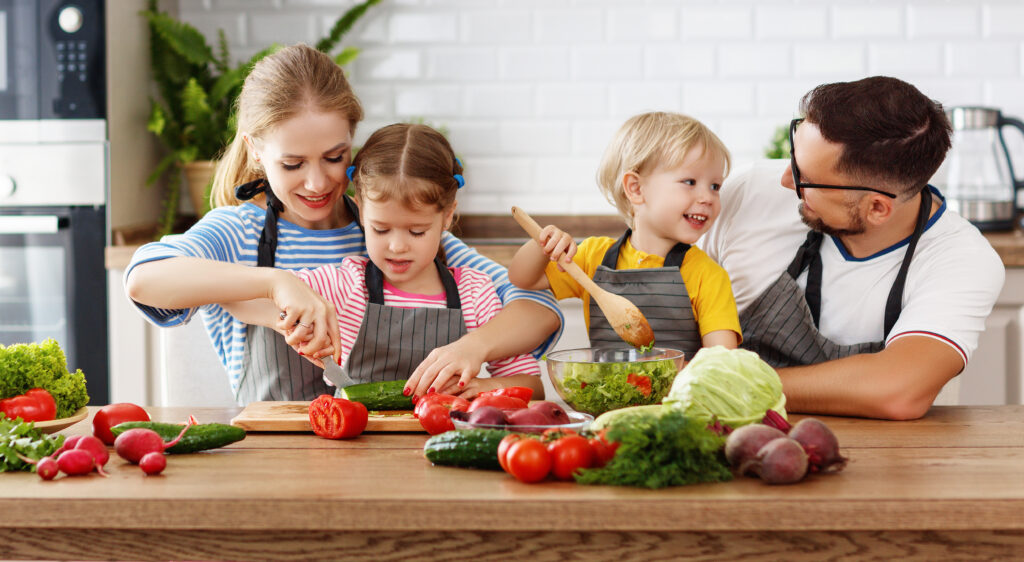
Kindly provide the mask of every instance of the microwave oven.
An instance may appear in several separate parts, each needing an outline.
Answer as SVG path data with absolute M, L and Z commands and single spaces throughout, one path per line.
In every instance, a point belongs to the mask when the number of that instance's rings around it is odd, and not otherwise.
M 0 120 L 101 119 L 106 118 L 105 35 L 104 0 L 0 0 Z

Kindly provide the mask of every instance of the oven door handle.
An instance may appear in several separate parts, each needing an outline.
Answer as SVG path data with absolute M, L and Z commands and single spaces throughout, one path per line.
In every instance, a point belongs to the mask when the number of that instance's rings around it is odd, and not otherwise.
M 57 215 L 9 216 L 0 216 L 0 235 L 5 234 L 53 234 L 59 231 L 60 224 L 60 219 Z

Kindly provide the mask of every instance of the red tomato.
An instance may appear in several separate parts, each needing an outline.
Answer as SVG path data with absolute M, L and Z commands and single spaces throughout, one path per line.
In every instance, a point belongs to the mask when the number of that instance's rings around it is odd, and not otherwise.
M 418 418 L 422 415 L 422 413 L 429 405 L 438 404 L 443 406 L 450 410 L 467 411 L 470 405 L 469 401 L 463 398 L 456 396 L 444 394 L 431 393 L 424 396 L 417 402 L 414 411 L 414 416 Z
M 551 454 L 552 462 L 552 471 L 556 478 L 563 480 L 571 480 L 576 471 L 583 468 L 590 468 L 593 464 L 594 452 L 587 440 L 579 435 L 570 435 L 556 440 L 548 444 L 548 449 Z
M 619 444 L 614 442 L 609 442 L 606 438 L 606 430 L 602 430 L 598 435 L 588 441 L 594 453 L 594 460 L 593 465 L 596 467 L 604 467 L 614 456 Z
M 315 434 L 328 439 L 339 439 L 356 437 L 365 429 L 368 419 L 368 411 L 363 404 L 333 397 L 325 394 L 320 396 L 311 403 L 309 409 L 309 417 L 311 426 Z
M 634 373 L 627 374 L 627 383 L 636 387 L 645 397 L 649 397 L 652 391 L 652 387 L 650 377 L 636 374 Z
M 532 397 L 534 390 L 528 387 L 515 386 L 513 387 L 501 388 L 489 391 L 481 392 L 478 396 L 490 395 L 497 396 L 508 396 L 518 398 L 528 403 Z
M 454 426 L 449 413 L 449 409 L 440 404 L 429 404 L 421 413 L 419 417 L 421 425 L 429 434 L 434 435 L 448 431 L 453 430 Z
M 25 395 L 18 395 L 4 400 L 0 400 L 0 409 L 7 418 L 14 419 L 20 418 L 25 422 L 45 421 L 43 408 L 35 398 Z
M 541 481 L 549 474 L 552 464 L 552 458 L 544 444 L 537 440 L 528 438 L 524 438 L 511 445 L 506 455 L 506 463 L 508 467 L 508 472 L 521 482 L 530 483 Z
M 493 406 L 500 409 L 507 410 L 521 409 L 527 407 L 527 403 L 523 400 L 519 398 L 508 396 L 486 395 L 480 395 L 471 402 L 467 411 L 472 412 L 483 406 Z
M 150 415 L 141 407 L 132 403 L 116 403 L 101 407 L 93 419 L 93 434 L 107 445 L 113 445 L 114 437 L 110 428 L 127 421 L 150 421 Z
M 44 418 L 37 421 L 48 421 L 56 418 L 56 404 L 54 399 L 50 393 L 44 389 L 40 388 L 33 388 L 25 393 L 25 395 L 34 398 L 41 407 Z
M 513 433 L 506 436 L 500 441 L 497 453 L 499 462 L 503 470 L 507 473 L 509 473 L 509 469 L 507 463 L 507 455 L 508 451 L 513 444 L 524 437 L 520 434 Z
M 565 436 L 572 435 L 579 435 L 574 429 L 567 429 L 556 427 L 550 427 L 552 428 L 545 429 L 541 436 L 541 440 L 546 443 L 551 442 Z

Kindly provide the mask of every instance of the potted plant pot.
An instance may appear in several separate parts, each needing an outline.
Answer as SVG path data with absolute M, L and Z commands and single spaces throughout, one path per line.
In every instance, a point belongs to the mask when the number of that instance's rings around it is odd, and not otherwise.
M 217 162 L 216 160 L 198 160 L 182 165 L 191 200 L 197 217 L 202 217 L 209 208 L 209 188 L 212 182 Z

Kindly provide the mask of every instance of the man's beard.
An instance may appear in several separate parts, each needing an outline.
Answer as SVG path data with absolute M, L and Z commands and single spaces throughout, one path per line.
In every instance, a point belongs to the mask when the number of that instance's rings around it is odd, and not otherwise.
M 801 219 L 803 223 L 812 229 L 827 235 L 839 237 L 862 234 L 866 229 L 866 225 L 862 217 L 857 213 L 857 209 L 855 205 L 849 205 L 847 208 L 850 223 L 847 228 L 835 228 L 827 225 L 818 217 L 814 218 L 808 217 L 804 207 L 804 203 L 801 202 L 799 209 Z

